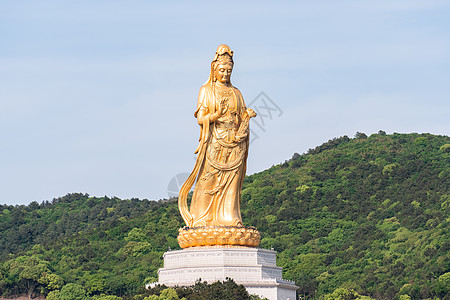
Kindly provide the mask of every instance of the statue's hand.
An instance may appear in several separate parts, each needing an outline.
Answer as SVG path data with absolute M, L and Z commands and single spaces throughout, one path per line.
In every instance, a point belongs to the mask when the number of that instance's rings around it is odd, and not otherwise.
M 225 115 L 224 114 L 227 112 L 228 108 L 228 103 L 227 99 L 222 99 L 219 104 L 219 110 L 218 108 L 219 116 Z
M 249 108 L 247 108 L 247 112 L 250 118 L 255 117 L 256 117 L 257 114 L 256 113 L 253 109 Z
M 235 139 L 235 141 L 239 143 L 246 139 L 248 135 L 246 134 L 244 135 L 236 135 L 234 139 Z

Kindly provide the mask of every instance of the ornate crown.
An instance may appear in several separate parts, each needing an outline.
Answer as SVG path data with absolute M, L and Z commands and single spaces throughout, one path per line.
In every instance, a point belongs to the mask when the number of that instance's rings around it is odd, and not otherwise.
M 223 44 L 221 45 L 219 45 L 216 51 L 214 60 L 212 61 L 214 62 L 221 63 L 219 64 L 233 63 L 233 52 L 227 45 Z
M 218 55 L 217 62 L 220 64 L 226 64 L 231 62 L 232 63 L 233 63 L 233 59 L 232 58 L 228 53 L 225 53 L 221 55 Z

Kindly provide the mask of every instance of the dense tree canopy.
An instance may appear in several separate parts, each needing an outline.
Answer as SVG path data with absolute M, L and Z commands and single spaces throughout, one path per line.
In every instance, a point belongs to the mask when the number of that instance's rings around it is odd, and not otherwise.
M 364 299 L 362 295 L 377 299 L 447 299 L 450 288 L 450 242 L 449 238 L 450 182 L 450 137 L 425 134 L 387 134 L 381 131 L 369 136 L 359 133 L 353 139 L 345 136 L 333 139 L 301 155 L 296 153 L 291 159 L 262 172 L 246 177 L 242 193 L 242 214 L 245 225 L 256 226 L 262 234 L 261 247 L 275 249 L 278 253 L 277 262 L 283 269 L 283 277 L 295 281 L 303 298 L 328 299 Z M 102 197 L 91 197 L 86 194 L 70 194 L 52 201 L 18 206 L 0 205 L 0 294 L 8 295 L 25 293 L 60 298 L 67 294 L 83 299 L 110 299 L 135 296 L 151 297 L 140 290 L 145 282 L 156 281 L 158 268 L 162 266 L 162 255 L 168 248 L 179 249 L 176 238 L 179 228 L 183 226 L 175 199 L 156 201 Z M 179 299 L 193 297 L 188 291 L 175 290 Z M 216 287 L 219 293 L 222 287 L 217 286 L 198 291 L 197 295 L 209 293 Z M 172 289 L 163 294 L 174 298 Z

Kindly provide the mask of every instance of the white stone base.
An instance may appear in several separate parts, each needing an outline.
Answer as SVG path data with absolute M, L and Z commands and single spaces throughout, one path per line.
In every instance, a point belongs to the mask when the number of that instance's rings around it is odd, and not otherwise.
M 197 280 L 205 281 L 209 283 L 219 281 L 225 281 L 227 277 L 231 278 L 238 284 L 244 285 L 250 294 L 255 294 L 273 300 L 295 300 L 297 287 L 293 282 L 282 279 L 282 268 L 276 266 L 276 251 L 257 248 L 232 246 L 213 246 L 211 247 L 196 247 L 179 250 L 169 251 L 164 254 L 164 267 L 158 270 L 159 282 L 153 283 L 147 286 L 153 287 L 158 284 L 163 284 L 167 286 L 189 286 L 194 285 Z

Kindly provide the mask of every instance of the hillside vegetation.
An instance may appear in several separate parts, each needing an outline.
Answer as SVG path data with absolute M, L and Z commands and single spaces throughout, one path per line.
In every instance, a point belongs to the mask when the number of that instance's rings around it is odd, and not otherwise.
M 245 225 L 256 226 L 262 235 L 261 247 L 275 249 L 278 253 L 277 262 L 283 269 L 283 277 L 295 281 L 303 298 L 316 299 L 331 299 L 344 290 L 378 299 L 449 299 L 450 283 L 450 240 L 449 236 L 450 186 L 450 137 L 427 134 L 399 134 L 387 135 L 381 131 L 368 137 L 360 132 L 352 139 L 345 136 L 333 139 L 303 154 L 294 154 L 292 158 L 263 172 L 246 177 L 242 193 L 242 214 Z M 179 228 L 183 226 L 175 199 L 161 201 L 92 197 L 86 194 L 70 194 L 52 201 L 19 206 L 0 205 L 0 295 L 38 294 L 52 296 L 69 291 L 80 290 L 86 298 L 101 299 L 133 299 L 143 299 L 145 293 L 140 288 L 147 282 L 156 281 L 158 268 L 162 267 L 162 254 L 169 249 L 179 249 L 176 238 Z M 116 295 L 109 297 L 99 295 Z

